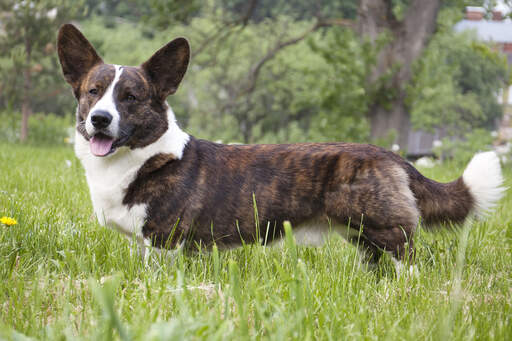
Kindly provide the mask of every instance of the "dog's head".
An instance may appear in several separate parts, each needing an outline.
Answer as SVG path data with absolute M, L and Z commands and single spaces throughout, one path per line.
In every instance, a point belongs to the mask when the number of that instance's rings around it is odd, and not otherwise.
M 57 42 L 59 58 L 66 81 L 72 86 L 74 94 L 78 102 L 77 117 L 77 130 L 89 142 L 91 153 L 99 157 L 113 154 L 121 145 L 132 149 L 146 146 L 156 141 L 168 128 L 166 99 L 168 95 L 175 93 L 187 69 L 190 53 L 189 44 L 185 38 L 177 38 L 164 46 L 145 62 L 137 67 L 120 66 L 104 63 L 90 43 L 77 28 L 67 23 L 60 28 Z

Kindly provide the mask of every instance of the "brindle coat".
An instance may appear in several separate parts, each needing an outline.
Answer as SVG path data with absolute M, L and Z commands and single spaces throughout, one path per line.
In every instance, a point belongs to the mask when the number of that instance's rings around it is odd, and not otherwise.
M 158 155 L 149 160 L 139 172 L 137 178 L 129 187 L 124 200 L 127 205 L 149 203 L 148 219 L 143 229 L 144 236 L 151 238 L 155 246 L 160 247 L 167 243 L 172 248 L 186 239 L 188 246 L 215 244 L 227 247 L 257 240 L 268 242 L 282 235 L 282 222 L 288 219 L 294 227 L 308 221 L 331 220 L 336 223 L 347 224 L 357 230 L 362 227 L 362 239 L 358 241 L 371 251 L 388 250 L 398 257 L 406 256 L 405 245 L 413 252 L 412 236 L 421 215 L 427 224 L 449 222 L 462 222 L 472 208 L 472 199 L 462 181 L 441 184 L 425 178 L 408 163 L 395 154 L 373 145 L 337 143 L 276 145 L 224 145 L 191 138 L 180 161 L 169 155 Z M 450 198 L 439 205 L 440 196 Z M 255 221 L 254 200 L 259 220 Z
M 174 155 L 158 154 L 150 158 L 139 170 L 134 180 L 126 189 L 122 203 L 129 207 L 141 204 L 147 205 L 145 223 L 141 232 L 157 247 L 173 247 L 184 242 L 186 247 L 218 245 L 228 247 L 258 240 L 266 243 L 282 236 L 282 221 L 289 220 L 293 227 L 313 221 L 332 222 L 336 224 L 347 224 L 358 233 L 362 227 L 360 243 L 371 252 L 375 261 L 383 250 L 391 252 L 395 257 L 408 258 L 414 254 L 412 237 L 420 219 L 427 225 L 463 222 L 475 205 L 473 197 L 461 178 L 451 183 L 442 184 L 424 177 L 414 167 L 394 153 L 372 145 L 344 143 L 323 143 L 276 145 L 223 145 L 190 137 L 180 159 Z M 114 146 L 125 146 L 133 150 L 149 145 L 159 138 L 168 128 L 165 99 L 176 90 L 187 68 L 189 55 L 188 44 L 185 39 L 176 39 L 161 49 L 140 67 L 124 67 L 123 80 L 114 90 L 121 118 L 120 128 L 121 136 L 114 142 Z M 90 109 L 101 96 L 114 77 L 114 67 L 103 62 L 83 35 L 71 25 L 65 25 L 59 32 L 58 51 L 65 78 L 71 85 L 79 104 L 77 112 L 77 130 L 87 141 L 90 137 L 83 126 Z M 134 93 L 138 96 L 135 101 L 127 100 Z

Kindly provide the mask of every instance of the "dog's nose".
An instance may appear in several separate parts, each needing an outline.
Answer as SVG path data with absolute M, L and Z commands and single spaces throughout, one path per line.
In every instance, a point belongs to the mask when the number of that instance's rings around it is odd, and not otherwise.
M 106 111 L 101 110 L 97 110 L 92 113 L 91 118 L 92 125 L 96 128 L 99 129 L 105 128 L 109 125 L 112 120 L 112 115 L 110 114 Z

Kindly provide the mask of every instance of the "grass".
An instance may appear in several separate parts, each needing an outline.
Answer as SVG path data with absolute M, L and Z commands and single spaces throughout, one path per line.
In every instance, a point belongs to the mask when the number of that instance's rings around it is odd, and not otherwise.
M 174 263 L 156 259 L 148 266 L 135 254 L 129 253 L 132 242 L 113 231 L 100 227 L 91 216 L 92 209 L 82 168 L 70 148 L 45 148 L 0 144 L 0 214 L 16 218 L 19 224 L 9 227 L 0 224 L 0 338 L 19 340 L 33 339 L 158 340 L 187 339 L 229 340 L 252 339 L 327 339 L 452 340 L 486 339 L 506 340 L 512 338 L 512 196 L 509 192 L 495 213 L 487 221 L 475 223 L 471 228 L 454 233 L 446 232 L 427 233 L 420 230 L 416 237 L 418 276 L 396 278 L 390 260 L 384 257 L 377 271 L 370 271 L 360 264 L 356 249 L 334 235 L 323 248 L 297 247 L 289 237 L 282 248 L 267 248 L 260 246 L 246 246 L 233 250 L 184 256 L 179 253 Z M 463 170 L 445 166 L 423 170 L 424 175 L 447 182 L 459 176 Z M 507 186 L 512 184 L 512 173 L 506 170 Z

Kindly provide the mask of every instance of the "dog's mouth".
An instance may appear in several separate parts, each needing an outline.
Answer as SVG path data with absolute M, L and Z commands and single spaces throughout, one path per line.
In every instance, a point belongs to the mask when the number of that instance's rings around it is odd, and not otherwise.
M 101 157 L 107 156 L 113 154 L 118 148 L 127 144 L 129 140 L 131 135 L 128 133 L 124 134 L 116 139 L 109 135 L 104 132 L 98 132 L 89 138 L 90 150 L 93 155 Z
M 101 157 L 106 156 L 114 152 L 116 148 L 114 145 L 114 138 L 110 136 L 103 133 L 97 133 L 90 138 L 90 149 L 92 154 L 96 156 L 100 156 Z

